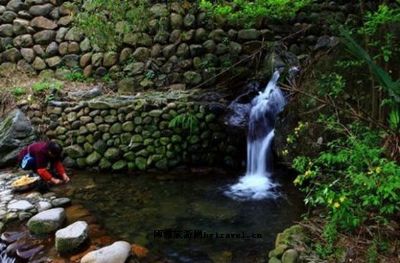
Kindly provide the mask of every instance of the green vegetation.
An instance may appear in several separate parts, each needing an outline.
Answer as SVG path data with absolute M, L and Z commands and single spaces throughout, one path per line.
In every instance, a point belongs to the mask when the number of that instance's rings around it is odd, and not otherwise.
M 63 83 L 59 81 L 55 81 L 43 80 L 41 81 L 36 83 L 32 85 L 32 89 L 34 94 L 37 94 L 53 90 L 58 91 L 62 89 L 63 87 Z
M 365 262 L 376 262 L 394 246 L 391 222 L 395 221 L 400 211 L 400 99 L 400 82 L 396 60 L 400 55 L 398 46 L 399 36 L 391 24 L 400 22 L 400 7 L 395 5 L 390 6 L 382 4 L 375 12 L 367 12 L 361 28 L 344 28 L 340 30 L 342 45 L 348 53 L 340 53 L 340 58 L 334 66 L 329 66 L 329 74 L 326 70 L 316 69 L 315 89 L 303 91 L 305 104 L 308 109 L 324 109 L 317 120 L 311 124 L 307 122 L 299 122 L 293 133 L 287 137 L 287 144 L 294 146 L 306 135 L 310 125 L 318 127 L 326 140 L 321 145 L 320 151 L 294 158 L 293 167 L 300 173 L 294 181 L 306 194 L 305 203 L 317 211 L 324 220 L 322 230 L 313 234 L 317 236 L 314 240 L 313 248 L 320 258 L 337 261 L 345 250 L 343 243 L 353 243 L 362 238 L 365 245 L 359 252 Z M 289 150 L 284 148 L 281 155 L 288 156 Z
M 229 21 L 235 24 L 244 24 L 248 26 L 251 26 L 261 19 L 266 18 L 278 20 L 292 18 L 298 11 L 312 2 L 309 0 L 299 0 L 295 1 L 289 0 L 254 0 L 250 1 L 244 0 L 218 1 L 215 5 L 215 1 L 205 0 L 201 0 L 200 5 L 201 8 L 209 12 L 214 16 L 221 16 L 225 18 Z
M 83 31 L 85 35 L 89 37 L 92 43 L 106 50 L 115 50 L 122 42 L 125 32 L 135 32 L 144 31 L 147 27 L 148 22 L 146 19 L 150 18 L 149 9 L 149 1 L 145 0 L 121 1 L 97 0 L 91 0 L 89 1 L 79 1 L 81 9 L 77 16 L 76 22 L 79 28 Z
M 183 128 L 181 129 L 189 130 L 190 134 L 197 128 L 198 128 L 200 123 L 199 122 L 198 118 L 193 114 L 189 112 L 187 113 L 180 114 L 176 116 L 170 121 L 169 126 L 171 128 Z
M 21 87 L 14 87 L 12 90 L 12 94 L 16 97 L 22 96 L 26 94 L 27 93 L 25 88 Z
M 70 81 L 84 82 L 89 80 L 85 77 L 81 69 L 79 68 L 75 68 L 77 69 L 73 69 L 70 73 L 66 74 L 65 78 Z

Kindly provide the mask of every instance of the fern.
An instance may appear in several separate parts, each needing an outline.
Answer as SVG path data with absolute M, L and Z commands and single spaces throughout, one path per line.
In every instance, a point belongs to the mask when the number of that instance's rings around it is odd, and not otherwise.
M 188 113 L 180 114 L 175 117 L 170 121 L 169 126 L 171 128 L 176 128 L 189 129 L 191 135 L 195 129 L 199 127 L 199 121 L 197 117 L 193 114 L 189 112 Z

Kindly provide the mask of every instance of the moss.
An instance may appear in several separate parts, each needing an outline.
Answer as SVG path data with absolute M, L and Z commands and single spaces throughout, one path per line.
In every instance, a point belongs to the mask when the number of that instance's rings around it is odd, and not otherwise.
M 295 243 L 300 243 L 304 241 L 306 236 L 302 227 L 298 225 L 294 225 L 289 228 L 278 234 L 275 243 L 275 247 L 277 247 L 282 244 L 285 245 L 291 245 Z
M 117 162 L 112 165 L 112 169 L 116 171 L 123 170 L 125 167 L 126 169 L 127 164 L 126 161 L 122 160 L 121 160 Z

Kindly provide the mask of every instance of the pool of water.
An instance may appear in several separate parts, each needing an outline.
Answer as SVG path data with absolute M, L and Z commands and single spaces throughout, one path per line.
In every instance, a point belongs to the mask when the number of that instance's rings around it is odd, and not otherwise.
M 108 174 L 77 172 L 69 184 L 60 188 L 63 194 L 71 197 L 75 203 L 79 203 L 86 207 L 111 236 L 147 247 L 153 254 L 160 255 L 175 262 L 263 262 L 266 258 L 268 250 L 272 249 L 276 235 L 299 219 L 304 209 L 301 195 L 290 183 L 293 179 L 286 170 L 274 173 L 275 180 L 279 180 L 282 196 L 275 200 L 243 201 L 235 201 L 223 194 L 229 185 L 236 182 L 239 176 L 227 176 L 211 171 L 199 173 L 180 172 L 171 173 L 121 174 Z

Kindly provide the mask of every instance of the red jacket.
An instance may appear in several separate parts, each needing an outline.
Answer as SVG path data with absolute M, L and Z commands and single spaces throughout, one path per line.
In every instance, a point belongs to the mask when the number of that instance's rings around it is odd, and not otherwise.
M 35 160 L 35 166 L 36 166 L 33 170 L 40 175 L 43 180 L 48 181 L 53 178 L 52 174 L 47 170 L 49 163 L 53 165 L 57 172 L 60 176 L 65 173 L 65 169 L 60 159 L 54 159 L 49 156 L 48 151 L 47 142 L 38 142 L 30 145 L 22 149 L 18 157 L 19 163 L 28 152 L 28 149 L 31 155 Z

